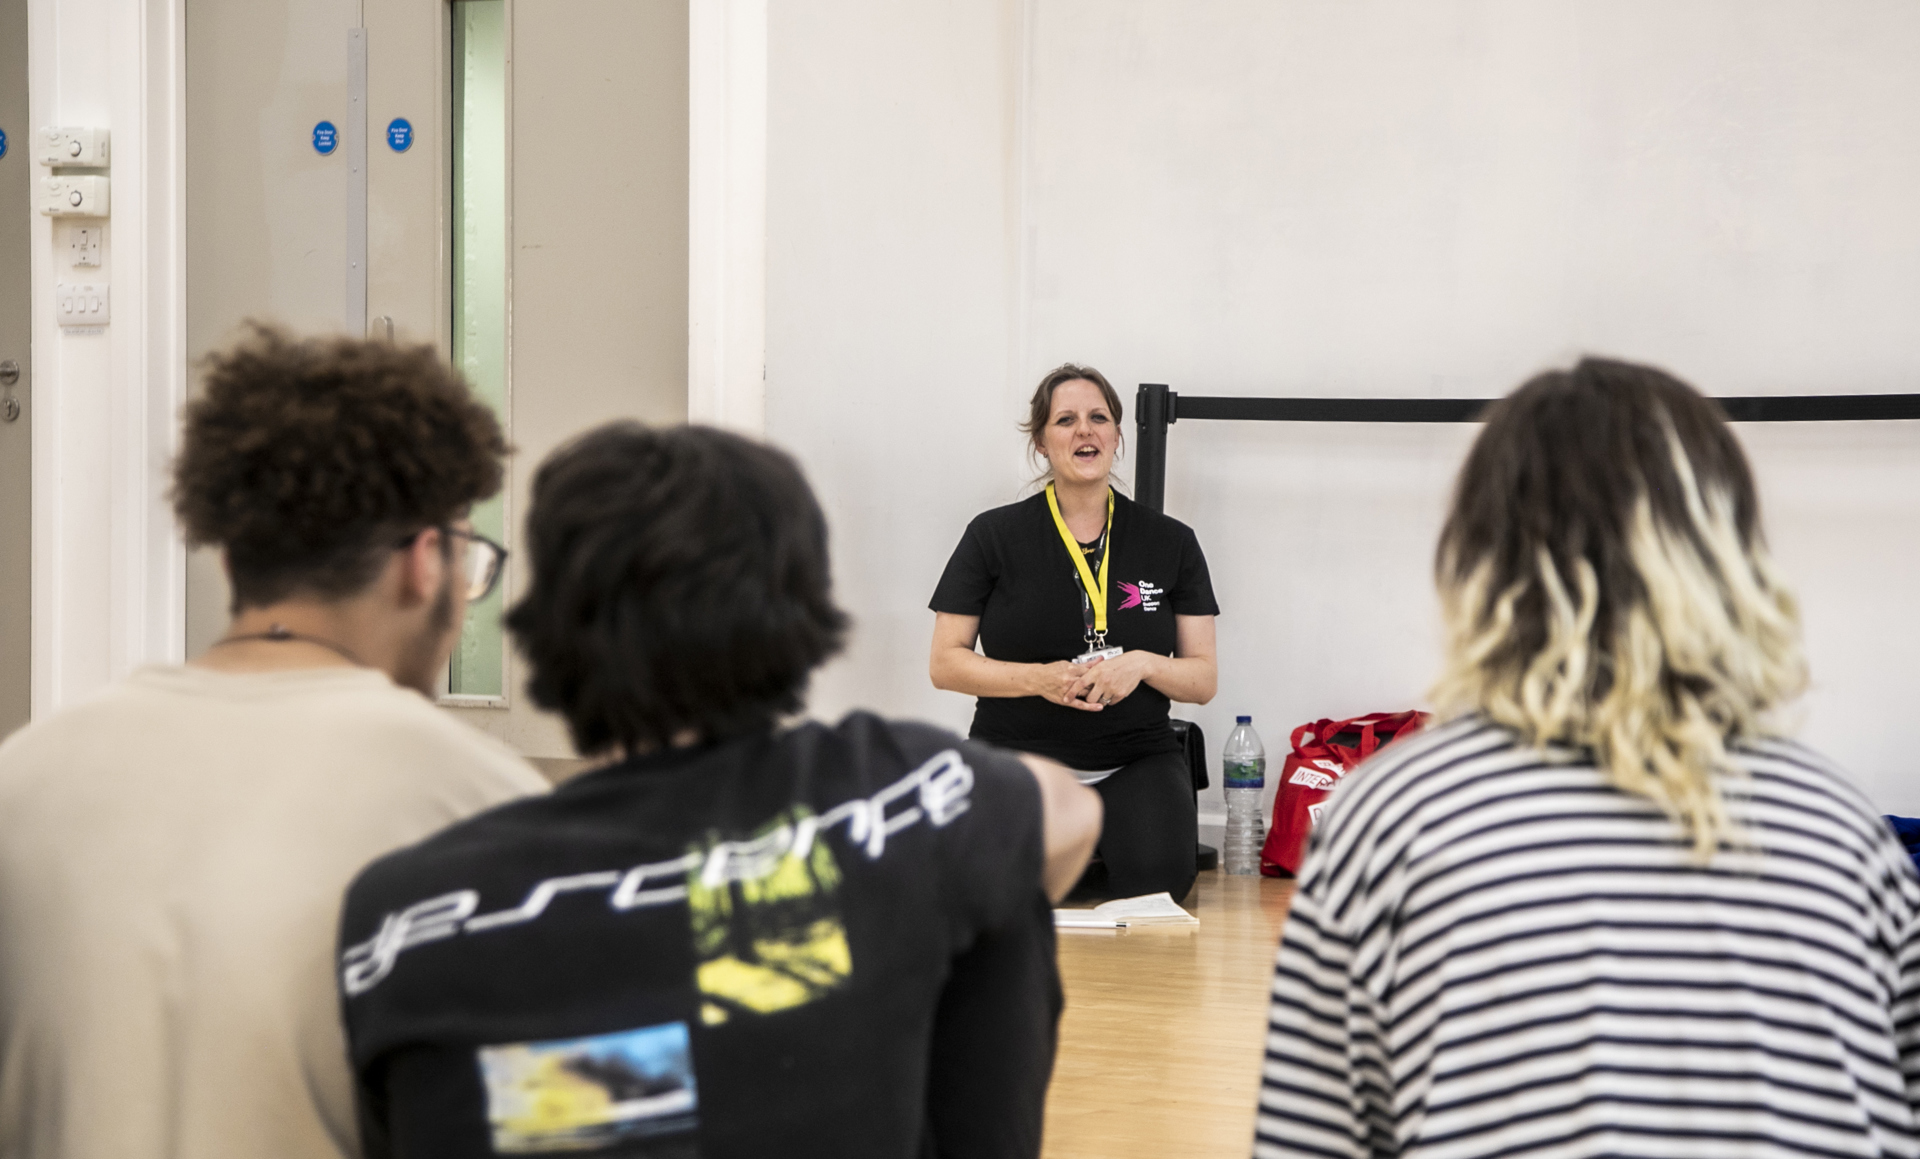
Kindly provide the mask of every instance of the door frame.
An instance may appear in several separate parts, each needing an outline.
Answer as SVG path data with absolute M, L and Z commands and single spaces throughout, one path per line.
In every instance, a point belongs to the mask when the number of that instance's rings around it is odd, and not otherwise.
M 165 493 L 186 377 L 184 316 L 184 0 L 29 0 L 29 116 L 33 125 L 97 125 L 111 130 L 110 205 L 102 270 L 111 287 L 111 322 L 102 334 L 66 334 L 56 326 L 52 288 L 64 269 L 55 253 L 55 220 L 35 214 L 32 225 L 33 345 L 33 715 L 37 718 L 96 691 L 142 664 L 180 661 L 184 647 L 184 552 Z
M 32 561 L 32 302 L 30 206 L 36 171 L 26 78 L 28 0 L 0 0 L 0 77 L 5 77 L 6 92 L 0 95 L 0 129 L 6 132 L 6 152 L 0 159 L 0 203 L 11 207 L 0 226 L 0 277 L 5 279 L 4 315 L 0 317 L 0 357 L 16 363 L 17 380 L 0 384 L 0 467 L 0 537 L 0 688 L 0 739 L 28 721 L 31 707 Z

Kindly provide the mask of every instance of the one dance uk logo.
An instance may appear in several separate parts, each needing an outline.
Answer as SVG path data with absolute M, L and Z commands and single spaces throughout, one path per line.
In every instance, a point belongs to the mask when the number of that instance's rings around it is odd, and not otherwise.
M 1119 586 L 1126 595 L 1118 610 L 1124 610 L 1139 607 L 1144 611 L 1150 612 L 1158 609 L 1160 605 L 1160 597 L 1164 595 L 1164 588 L 1155 586 L 1148 581 L 1143 580 L 1136 584 L 1120 582 Z

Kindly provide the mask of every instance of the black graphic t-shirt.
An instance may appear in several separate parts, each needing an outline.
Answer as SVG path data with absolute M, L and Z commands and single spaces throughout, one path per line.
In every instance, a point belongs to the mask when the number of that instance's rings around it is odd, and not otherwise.
M 934 1154 L 1036 1156 L 1060 1002 L 1050 911 L 1040 888 L 1043 836 L 1038 786 L 1012 756 L 932 729 L 855 713 L 833 727 L 815 724 L 636 759 L 568 781 L 551 795 L 502 806 L 374 863 L 351 886 L 342 918 L 340 980 L 369 1156 L 469 1156 L 554 1152 L 704 1159 L 792 1154 L 903 1159 Z
M 929 606 L 936 612 L 980 616 L 980 643 L 987 658 L 1018 663 L 1047 663 L 1070 659 L 1086 651 L 1081 582 L 1042 492 L 1023 501 L 984 512 L 969 524 L 937 587 Z M 1206 561 L 1190 527 L 1116 493 L 1110 547 L 1107 643 L 1172 655 L 1177 641 L 1174 615 L 1218 615 Z M 1083 770 L 1111 769 L 1156 752 L 1180 750 L 1169 724 L 1169 699 L 1143 681 L 1132 694 L 1096 713 L 1054 704 L 1040 697 L 979 697 L 970 737 L 1013 749 L 1037 753 Z

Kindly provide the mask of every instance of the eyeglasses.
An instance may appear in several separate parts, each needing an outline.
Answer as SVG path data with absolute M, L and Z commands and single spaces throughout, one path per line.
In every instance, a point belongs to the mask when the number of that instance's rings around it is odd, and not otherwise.
M 509 553 L 506 548 L 485 536 L 471 530 L 442 525 L 437 528 L 443 535 L 466 539 L 470 545 L 465 557 L 466 599 L 469 604 L 477 603 L 487 598 L 497 585 Z M 411 546 L 427 528 L 402 539 L 396 546 L 402 548 Z
M 467 603 L 477 603 L 487 598 L 497 586 L 509 553 L 505 547 L 486 537 L 470 530 L 448 527 L 442 529 L 446 534 L 466 539 L 471 543 L 466 559 Z

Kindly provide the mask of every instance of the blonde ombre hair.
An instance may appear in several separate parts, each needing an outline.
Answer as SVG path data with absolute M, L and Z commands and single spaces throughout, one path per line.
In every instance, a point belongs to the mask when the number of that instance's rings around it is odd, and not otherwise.
M 1660 369 L 1587 358 L 1572 369 L 1540 374 L 1488 410 L 1486 424 L 1462 469 L 1435 561 L 1448 640 L 1444 670 L 1431 695 L 1444 716 L 1477 712 L 1516 730 L 1528 745 L 1563 744 L 1589 749 L 1617 787 L 1652 799 L 1686 828 L 1701 861 L 1732 835 L 1720 785 L 1730 742 L 1768 732 L 1767 716 L 1806 686 L 1797 605 L 1765 552 L 1750 467 L 1716 405 Z

